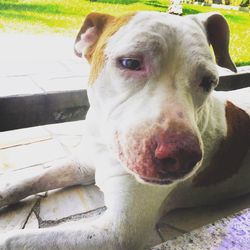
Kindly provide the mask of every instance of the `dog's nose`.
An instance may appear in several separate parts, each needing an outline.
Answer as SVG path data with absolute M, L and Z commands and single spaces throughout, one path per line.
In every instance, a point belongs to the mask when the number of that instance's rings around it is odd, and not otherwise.
M 155 157 L 157 161 L 157 166 L 156 166 L 158 174 L 163 177 L 166 176 L 176 176 L 183 175 L 190 172 L 194 167 L 202 158 L 202 154 L 200 146 L 198 140 L 195 136 L 187 134 L 189 135 L 176 135 L 166 136 L 168 135 L 163 136 L 157 140 L 157 146 L 155 150 Z

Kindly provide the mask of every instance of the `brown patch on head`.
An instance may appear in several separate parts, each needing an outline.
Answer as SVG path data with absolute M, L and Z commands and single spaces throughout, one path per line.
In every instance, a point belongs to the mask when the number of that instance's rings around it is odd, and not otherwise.
M 113 35 L 133 17 L 136 13 L 133 13 L 118 17 L 111 16 L 111 15 L 96 13 L 90 13 L 86 18 L 83 25 L 80 30 L 75 40 L 75 44 L 81 40 L 81 35 L 85 33 L 89 28 L 95 28 L 97 39 L 89 46 L 85 50 L 84 55 L 85 57 L 91 65 L 91 70 L 89 79 L 89 83 L 93 83 L 95 81 L 104 65 L 105 61 L 105 57 L 104 52 L 108 39 Z M 76 51 L 74 52 L 81 58 L 81 54 Z
M 94 82 L 95 81 L 104 65 L 105 61 L 104 50 L 105 50 L 108 39 L 113 35 L 123 26 L 127 23 L 128 23 L 131 18 L 136 14 L 132 13 L 127 15 L 119 17 L 114 17 L 111 19 L 109 21 L 106 25 L 104 30 L 99 39 L 94 49 L 94 51 L 91 62 L 91 70 L 90 74 L 89 81 L 90 84 Z
M 248 114 L 243 110 L 235 106 L 235 105 L 228 101 L 226 105 L 227 134 L 226 138 L 222 141 L 218 150 L 211 161 L 210 165 L 200 172 L 194 177 L 193 182 L 194 186 L 201 187 L 207 186 L 214 185 L 227 179 L 231 177 L 238 172 L 241 167 L 243 161 L 250 147 L 250 118 Z
M 75 44 L 81 40 L 81 36 L 86 33 L 87 30 L 94 27 L 96 32 L 97 37 L 101 37 L 100 36 L 105 28 L 106 24 L 111 21 L 114 17 L 110 15 L 98 13 L 89 13 L 91 14 L 87 15 L 84 21 L 82 26 L 77 35 L 75 40 Z M 89 62 L 95 49 L 96 45 L 97 39 L 88 47 L 87 47 L 85 52 L 84 55 Z M 76 55 L 80 57 L 82 56 L 82 52 L 80 53 L 75 50 Z

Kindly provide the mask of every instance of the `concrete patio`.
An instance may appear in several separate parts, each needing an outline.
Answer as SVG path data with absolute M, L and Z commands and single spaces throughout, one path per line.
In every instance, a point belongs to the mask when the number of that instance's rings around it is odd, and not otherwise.
M 82 99 L 83 91 L 86 87 L 89 71 L 89 67 L 86 62 L 75 57 L 72 52 L 73 39 L 56 36 L 40 36 L 0 33 L 0 117 L 6 117 L 10 114 L 10 123 L 19 121 L 26 114 L 29 123 L 34 113 L 40 110 L 41 114 L 49 113 L 49 108 L 57 105 L 60 109 L 52 110 L 53 121 L 61 123 L 6 131 L 0 133 L 0 179 L 5 178 L 7 174 L 12 172 L 29 174 L 39 168 L 49 168 L 53 161 L 65 159 L 79 144 L 84 138 L 82 131 L 85 122 L 78 119 L 87 112 L 82 107 L 87 104 L 77 102 Z M 161 219 L 159 226 L 150 240 L 153 249 L 200 250 L 206 249 L 217 250 L 223 249 L 248 250 L 250 245 L 250 194 L 213 206 L 184 209 L 179 209 L 171 212 Z M 88 186 L 78 186 L 41 193 L 30 197 L 14 205 L 0 209 L 0 234 L 7 231 L 16 229 L 39 228 L 58 226 L 68 222 L 79 221 L 83 223 L 104 212 L 106 208 L 103 202 L 103 195 L 95 185 Z M 250 66 L 240 68 L 241 73 L 250 72 Z M 71 117 L 80 121 L 62 123 Z M 74 111 L 72 116 L 72 108 L 77 105 L 82 108 Z M 67 101 L 67 107 L 61 104 Z M 78 93 L 77 98 L 71 93 Z M 23 101 L 18 104 L 17 99 Z M 67 97 L 64 93 L 70 93 Z M 21 112 L 22 116 L 16 116 Z M 49 100 L 50 105 L 46 106 Z M 0 123 L 4 122 L 2 118 Z

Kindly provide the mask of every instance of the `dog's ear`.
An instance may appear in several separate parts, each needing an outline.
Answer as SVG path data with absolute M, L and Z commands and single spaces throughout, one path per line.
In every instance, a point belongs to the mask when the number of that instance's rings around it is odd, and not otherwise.
M 96 46 L 98 40 L 105 28 L 108 22 L 113 21 L 114 17 L 110 15 L 97 13 L 90 13 L 85 19 L 81 28 L 76 37 L 74 47 L 75 54 L 79 57 L 85 56 L 88 61 L 91 61 L 91 58 Z
M 219 66 L 227 68 L 235 72 L 237 72 L 237 70 L 229 54 L 229 36 L 230 34 L 229 27 L 225 18 L 220 14 L 215 12 L 210 12 L 212 13 L 208 13 L 193 15 L 191 17 L 205 28 L 206 33 L 208 41 L 212 46 L 215 54 L 216 62 Z

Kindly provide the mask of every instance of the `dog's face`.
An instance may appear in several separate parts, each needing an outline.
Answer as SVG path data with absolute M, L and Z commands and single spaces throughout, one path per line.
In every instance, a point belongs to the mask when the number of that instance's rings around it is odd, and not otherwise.
M 219 14 L 182 17 L 174 16 L 164 13 L 142 12 L 118 18 L 99 14 L 89 14 L 76 40 L 76 52 L 80 56 L 84 47 L 86 57 L 92 66 L 88 93 L 92 110 L 97 112 L 99 120 L 95 120 L 100 126 L 100 130 L 113 154 L 120 160 L 124 167 L 136 176 L 139 181 L 158 184 L 168 184 L 185 177 L 194 171 L 202 161 L 203 149 L 200 132 L 198 127 L 199 113 L 211 92 L 218 82 L 218 74 L 209 47 L 209 41 L 213 46 L 218 64 L 234 70 L 234 68 L 227 51 L 228 44 L 227 37 L 222 41 L 216 42 L 216 34 L 228 36 L 228 28 L 224 19 Z M 219 31 L 213 30 L 217 27 Z

